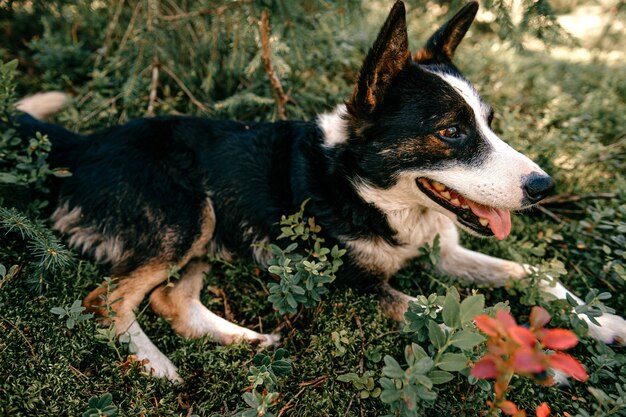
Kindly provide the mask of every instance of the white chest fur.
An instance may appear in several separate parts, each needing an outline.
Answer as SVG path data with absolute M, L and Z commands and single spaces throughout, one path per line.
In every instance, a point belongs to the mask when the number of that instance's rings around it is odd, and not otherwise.
M 375 272 L 384 274 L 386 278 L 391 276 L 420 254 L 419 249 L 426 243 L 431 244 L 437 234 L 456 237 L 457 233 L 456 228 L 452 221 L 440 213 L 416 203 L 413 189 L 416 185 L 412 181 L 402 179 L 390 189 L 381 189 L 363 184 L 358 185 L 358 191 L 364 200 L 374 205 L 385 214 L 389 224 L 396 233 L 394 237 L 398 244 L 391 244 L 380 238 L 362 239 L 352 240 L 346 243 L 347 248 L 360 264 Z

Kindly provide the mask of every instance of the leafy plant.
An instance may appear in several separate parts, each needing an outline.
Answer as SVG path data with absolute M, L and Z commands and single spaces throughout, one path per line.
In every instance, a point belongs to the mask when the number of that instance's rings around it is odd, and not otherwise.
M 273 255 L 268 264 L 268 271 L 280 278 L 280 283 L 268 283 L 270 295 L 268 299 L 281 315 L 295 313 L 299 304 L 307 308 L 315 307 L 324 294 L 329 292 L 325 285 L 334 281 L 336 272 L 343 263 L 341 258 L 347 250 L 341 249 L 336 245 L 330 249 L 324 246 L 325 240 L 319 234 L 322 228 L 316 224 L 313 217 L 305 217 L 304 213 L 306 201 L 301 206 L 299 211 L 289 216 L 282 216 L 280 223 L 281 227 L 281 233 L 277 239 L 288 238 L 292 241 L 300 241 L 291 243 L 284 250 L 275 244 L 270 244 L 269 249 Z
M 137 348 L 132 340 L 131 336 L 127 331 L 118 337 L 115 321 L 111 320 L 116 316 L 116 312 L 112 308 L 113 305 L 121 300 L 121 297 L 116 299 L 111 299 L 111 293 L 118 286 L 111 277 L 105 277 L 101 287 L 105 287 L 105 292 L 99 295 L 100 300 L 102 300 L 102 307 L 105 311 L 105 315 L 98 319 L 104 322 L 108 322 L 106 326 L 97 328 L 95 338 L 99 341 L 115 351 L 120 362 L 124 360 L 118 344 L 125 346 L 130 353 L 136 352 Z
M 92 318 L 93 314 L 90 313 L 86 314 L 82 313 L 87 309 L 81 304 L 81 300 L 75 300 L 71 306 L 58 307 L 54 307 L 49 311 L 52 313 L 59 316 L 60 319 L 67 317 L 65 324 L 68 329 L 73 329 L 76 323 L 88 320 Z
M 113 403 L 113 399 L 111 393 L 106 393 L 98 397 L 94 396 L 89 399 L 88 405 L 88 409 L 82 415 L 82 417 L 114 417 L 118 416 L 118 407 Z
M 416 342 L 405 347 L 406 370 L 393 357 L 386 355 L 384 359 L 385 365 L 382 370 L 383 376 L 379 381 L 382 388 L 381 400 L 389 405 L 392 412 L 407 417 L 415 417 L 419 415 L 419 410 L 432 403 L 437 397 L 438 390 L 435 386 L 448 382 L 454 378 L 453 372 L 459 373 L 470 365 L 474 349 L 486 339 L 476 330 L 472 322 L 473 318 L 484 311 L 484 295 L 475 295 L 465 298 L 461 303 L 459 293 L 453 286 L 444 297 L 433 294 L 428 297 L 420 297 L 415 301 L 409 303 L 409 309 L 405 315 L 406 323 L 404 331 L 414 336 L 418 341 L 427 342 L 427 351 Z
M 366 399 L 370 397 L 377 398 L 381 395 L 382 389 L 376 386 L 374 377 L 377 374 L 373 371 L 367 370 L 360 376 L 355 372 L 339 375 L 337 378 L 338 381 L 350 383 L 359 391 L 359 395 L 361 399 Z
M 274 415 L 270 410 L 275 404 L 280 395 L 276 389 L 280 382 L 279 378 L 285 376 L 291 375 L 293 371 L 292 361 L 288 358 L 288 352 L 284 349 L 280 348 L 274 352 L 273 357 L 260 353 L 256 354 L 253 360 L 253 364 L 248 371 L 247 378 L 250 384 L 249 388 L 250 392 L 246 392 L 242 396 L 249 408 L 240 411 L 235 415 L 242 417 L 254 417 L 259 416 L 274 417 Z M 259 391 L 259 387 L 264 388 Z

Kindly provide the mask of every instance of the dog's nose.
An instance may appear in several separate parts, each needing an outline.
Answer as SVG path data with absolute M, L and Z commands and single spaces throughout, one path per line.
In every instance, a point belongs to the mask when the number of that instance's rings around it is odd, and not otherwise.
M 533 172 L 527 177 L 523 186 L 525 195 L 528 201 L 535 203 L 539 202 L 552 192 L 555 186 L 555 182 L 550 176 L 536 172 Z

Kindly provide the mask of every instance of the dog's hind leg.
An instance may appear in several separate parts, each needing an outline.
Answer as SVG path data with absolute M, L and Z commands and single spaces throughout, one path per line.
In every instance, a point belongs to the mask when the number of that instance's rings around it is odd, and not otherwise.
M 149 291 L 169 277 L 167 265 L 153 263 L 139 268 L 125 277 L 114 280 L 114 288 L 110 288 L 107 297 L 101 297 L 107 293 L 106 284 L 101 285 L 89 294 L 85 299 L 83 303 L 86 307 L 105 318 L 105 323 L 112 319 L 114 323 L 117 337 L 128 334 L 137 349 L 135 354 L 139 360 L 144 362 L 144 369 L 158 377 L 165 377 L 171 381 L 177 383 L 182 381 L 174 364 L 155 346 L 144 332 L 136 319 L 134 311 Z
M 208 335 L 219 343 L 226 345 L 239 341 L 246 341 L 263 346 L 277 345 L 280 336 L 273 334 L 261 334 L 254 331 L 237 325 L 213 313 L 201 303 L 199 296 L 203 285 L 204 274 L 209 271 L 210 267 L 206 262 L 195 260 L 189 263 L 182 272 L 182 278 L 175 283 L 165 284 L 154 290 L 149 298 L 152 309 L 167 320 L 175 331 L 185 337 L 194 338 Z
M 533 272 L 534 267 L 496 258 L 466 249 L 459 245 L 456 230 L 441 236 L 441 261 L 438 267 L 441 272 L 458 277 L 468 282 L 487 284 L 494 287 L 503 286 L 509 279 L 523 279 Z M 622 344 L 626 344 L 626 320 L 614 314 L 605 313 L 596 319 L 600 326 L 594 324 L 586 314 L 578 314 L 588 325 L 590 336 L 606 343 L 618 342 Z M 568 295 L 580 305 L 584 304 L 583 300 L 576 296 L 561 283 L 552 279 L 540 281 L 542 291 L 552 295 L 559 299 L 566 299 Z

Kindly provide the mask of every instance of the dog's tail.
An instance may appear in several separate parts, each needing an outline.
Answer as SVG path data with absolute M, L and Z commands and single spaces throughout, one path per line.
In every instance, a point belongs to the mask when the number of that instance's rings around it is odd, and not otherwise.
M 53 146 L 47 160 L 51 167 L 73 168 L 85 148 L 85 137 L 70 131 L 60 126 L 45 122 L 44 119 L 51 116 L 63 108 L 68 103 L 68 96 L 60 92 L 47 92 L 33 95 L 22 99 L 16 104 L 16 108 L 24 113 L 16 119 L 15 127 L 22 138 L 34 137 L 37 132 L 47 136 Z
M 21 111 L 30 115 L 36 119 L 43 120 L 47 118 L 62 109 L 67 104 L 68 100 L 67 95 L 61 92 L 52 91 L 52 92 L 40 93 L 23 98 L 16 104 L 16 108 Z

